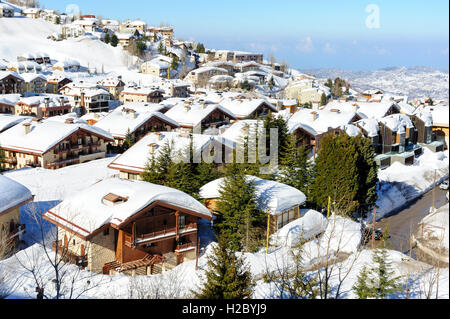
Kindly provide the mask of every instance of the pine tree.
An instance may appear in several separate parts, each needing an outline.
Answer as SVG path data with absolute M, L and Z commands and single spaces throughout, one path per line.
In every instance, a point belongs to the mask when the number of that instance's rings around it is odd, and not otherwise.
M 306 147 L 297 147 L 297 141 L 294 135 L 289 136 L 289 142 L 288 146 L 283 155 L 280 161 L 281 167 L 281 174 L 277 178 L 278 181 L 285 184 L 293 187 L 301 191 L 305 194 L 309 194 L 309 187 L 310 177 L 309 177 L 311 168 L 308 162 L 308 153 Z
M 110 43 L 112 45 L 110 46 L 117 47 L 118 43 L 119 43 L 118 38 L 114 33 L 111 37 Z
M 164 54 L 164 46 L 162 42 L 162 40 L 159 44 L 158 49 L 158 53 L 162 55 Z
M 111 40 L 111 37 L 109 33 L 106 33 L 104 38 L 104 42 L 107 44 L 109 44 Z
M 128 129 L 125 138 L 125 139 L 122 146 L 122 151 L 124 152 L 134 145 L 135 141 L 133 137 L 129 128 Z
M 174 188 L 184 192 L 195 198 L 198 198 L 198 193 L 199 189 L 195 180 L 195 167 L 192 161 L 192 143 L 182 152 L 178 152 L 177 160 L 171 162 L 168 168 L 165 183 L 166 186 Z M 189 162 L 182 160 L 190 158 Z
M 162 185 L 166 185 L 169 169 L 172 163 L 172 152 L 174 143 L 173 141 L 167 142 L 163 145 L 158 153 L 158 157 L 153 154 L 151 156 L 148 160 L 144 172 L 142 176 L 143 180 L 150 183 L 154 183 Z
M 346 133 L 342 132 L 336 136 L 329 135 L 324 137 L 321 141 L 321 149 L 316 160 L 314 181 L 311 191 L 311 196 L 317 207 L 322 208 L 327 206 L 329 196 L 332 199 L 334 208 L 336 213 L 347 215 L 351 214 L 358 206 L 357 198 L 358 186 L 358 174 L 357 161 L 358 155 L 354 144 Z
M 199 299 L 212 299 L 216 300 L 231 299 L 250 299 L 253 294 L 253 290 L 255 285 L 249 268 L 241 257 L 237 257 L 235 252 L 229 248 L 224 239 L 219 238 L 219 243 L 213 249 L 213 254 L 208 257 L 206 276 L 206 280 L 199 293 L 195 293 L 195 297 Z
M 210 182 L 222 177 L 222 175 L 220 171 L 216 168 L 214 163 L 207 163 L 202 161 L 202 162 L 196 165 L 195 170 L 195 181 L 197 189 L 199 189 L 203 186 Z
M 175 54 L 172 59 L 171 68 L 173 70 L 177 70 L 178 68 L 179 62 L 178 64 L 179 60 L 178 58 Z
M 323 106 L 327 104 L 327 97 L 325 93 L 322 93 L 321 97 L 320 106 Z
M 235 163 L 228 165 L 226 169 L 226 175 L 220 191 L 220 197 L 217 203 L 217 210 L 220 214 L 215 224 L 217 230 L 227 241 L 230 245 L 230 248 L 236 251 L 244 249 L 248 251 L 253 250 L 260 242 L 264 233 L 264 226 L 265 216 L 264 212 L 258 209 L 258 199 L 256 193 L 256 188 L 254 182 L 248 179 L 239 164 Z
M 358 277 L 357 283 L 354 285 L 353 289 L 360 299 L 365 299 L 369 298 L 382 299 L 389 297 L 389 295 L 402 290 L 402 286 L 400 283 L 400 277 L 394 277 L 395 272 L 392 270 L 392 266 L 388 259 L 388 253 L 386 249 L 377 249 L 373 251 L 372 260 L 372 267 L 368 270 L 365 266 Z

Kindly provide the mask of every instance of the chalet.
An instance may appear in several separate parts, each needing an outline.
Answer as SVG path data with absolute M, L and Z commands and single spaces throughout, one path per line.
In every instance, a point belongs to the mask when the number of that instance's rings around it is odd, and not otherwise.
M 0 59 L 0 71 L 7 71 L 8 69 L 8 65 L 6 60 L 4 60 Z
M 53 72 L 52 74 L 47 77 L 47 85 L 46 92 L 48 93 L 57 94 L 61 88 L 72 82 L 72 80 L 66 76 L 61 72 Z
M 121 178 L 132 180 L 142 180 L 142 175 L 145 171 L 151 155 L 156 159 L 160 156 L 162 148 L 168 145 L 171 149 L 172 158 L 179 161 L 190 160 L 185 158 L 185 151 L 192 145 L 193 149 L 192 153 L 194 161 L 197 163 L 207 160 L 214 163 L 219 166 L 224 163 L 228 163 L 232 161 L 233 150 L 235 146 L 233 142 L 222 137 L 197 134 L 191 134 L 175 132 L 157 132 L 148 134 L 135 144 L 123 154 L 116 158 L 108 167 L 119 171 Z
M 418 144 L 424 147 L 429 149 L 434 152 L 439 152 L 444 151 L 444 143 L 441 141 L 437 141 L 434 133 L 433 132 L 433 117 L 431 113 L 427 111 L 422 110 L 417 112 L 412 116 L 410 117 L 413 124 L 415 128 L 415 135 L 413 141 L 414 144 Z
M 0 134 L 0 149 L 4 151 L 5 160 L 8 169 L 19 169 L 27 166 L 36 167 L 40 167 L 48 169 L 56 169 L 71 165 L 90 161 L 106 157 L 106 143 L 111 142 L 114 140 L 110 134 L 100 129 L 81 123 L 74 123 L 68 119 L 67 123 L 62 123 L 55 121 L 41 121 L 37 119 L 24 121 Z
M 11 71 L 0 71 L 0 94 L 23 94 L 24 90 L 24 80 L 20 75 L 15 72 Z
M 251 71 L 257 71 L 261 69 L 261 65 L 253 61 L 248 62 L 240 63 L 239 63 L 235 65 L 235 68 L 236 72 L 240 72 L 243 73 Z
M 353 112 L 341 112 L 338 110 L 320 110 L 314 111 L 310 109 L 301 108 L 288 120 L 288 132 L 291 134 L 295 134 L 299 146 L 306 146 L 315 156 L 320 150 L 320 142 L 324 136 L 337 134 L 347 125 L 357 122 L 362 119 L 358 115 Z
M 46 118 L 54 116 L 66 114 L 70 112 L 72 108 L 69 102 L 69 98 L 59 95 L 39 95 L 25 98 L 21 98 L 15 105 L 15 115 L 34 116 L 38 118 Z
M 120 45 L 124 48 L 128 47 L 131 41 L 137 38 L 136 33 L 132 32 L 123 32 L 116 34 L 116 35 Z M 137 32 L 138 34 L 138 31 L 134 31 Z
M 126 87 L 120 94 L 119 100 L 123 103 L 135 102 L 139 102 L 160 103 L 163 99 L 163 95 L 164 91 L 157 88 L 150 88 L 130 87 Z
M 54 64 L 53 67 L 53 71 L 68 72 L 75 72 L 79 71 L 81 67 L 79 62 L 75 60 L 67 60 L 65 61 L 60 61 Z
M 85 19 L 76 20 L 71 24 L 76 25 L 81 27 L 87 32 L 93 32 L 100 26 L 100 22 L 97 19 L 93 18 L 89 18 Z
M 306 201 L 306 196 L 300 191 L 290 186 L 273 181 L 261 179 L 253 176 L 247 176 L 246 179 L 254 184 L 258 203 L 258 208 L 270 215 L 269 234 L 273 234 L 284 226 L 300 217 L 300 208 Z M 207 208 L 215 215 L 220 215 L 220 211 L 217 211 L 217 201 L 221 197 L 220 192 L 224 184 L 225 178 L 221 178 L 204 185 L 200 190 L 200 198 L 204 200 Z
M 169 84 L 169 87 L 167 91 L 170 96 L 170 97 L 185 98 L 189 97 L 189 89 L 190 85 L 186 83 L 177 83 L 173 82 Z
M 362 92 L 361 95 L 364 99 L 369 100 L 377 96 L 383 95 L 383 91 L 378 89 L 369 89 Z
M 450 144 L 449 143 L 449 108 L 448 104 L 446 105 L 441 104 L 423 108 L 428 111 L 432 114 L 433 120 L 433 131 L 436 137 L 436 140 L 444 143 L 446 149 L 448 149 Z
M 20 99 L 20 94 L 0 94 L 0 114 L 14 114 L 15 112 L 15 105 Z
M 101 120 L 97 122 L 94 126 L 109 132 L 115 138 L 115 146 L 122 146 L 128 135 L 134 143 L 138 141 L 143 137 L 150 132 L 171 131 L 178 128 L 178 123 L 163 114 L 159 112 L 153 112 L 142 110 L 136 110 L 126 106 L 119 107 Z
M 81 26 L 76 24 L 70 23 L 68 24 L 64 24 L 62 27 L 62 35 L 64 38 L 68 38 L 72 37 L 74 38 L 83 36 L 86 34 L 86 30 Z
M 35 19 L 41 18 L 40 17 L 42 10 L 38 8 L 28 8 L 24 10 L 23 9 L 23 13 L 26 17 L 30 18 Z
M 202 67 L 189 72 L 188 74 L 184 80 L 189 82 L 196 86 L 203 87 L 205 87 L 213 76 L 222 75 L 228 75 L 228 71 L 226 69 L 214 67 Z
M 85 267 L 92 272 L 107 274 L 121 273 L 131 275 L 152 275 L 172 268 L 186 261 L 195 259 L 198 253 L 198 219 L 212 220 L 212 215 L 203 205 L 188 195 L 175 189 L 143 182 L 118 179 L 106 179 L 70 197 L 44 214 L 43 218 L 57 226 L 60 240 L 52 245 L 62 254 L 67 253 L 69 261 Z
M 236 64 L 239 63 L 249 62 L 252 61 L 261 64 L 263 63 L 263 54 L 256 54 L 247 52 L 235 51 L 219 50 L 215 52 L 215 58 L 216 60 L 225 61 L 230 61 Z
M 395 162 L 399 162 L 406 165 L 413 165 L 415 156 L 422 154 L 422 147 L 415 145 L 415 128 L 409 117 L 403 114 L 396 114 L 385 117 L 379 120 L 380 134 L 381 153 L 386 154 L 391 156 L 391 163 Z
M 0 3 L 0 18 L 7 18 L 14 17 L 14 8 L 9 5 L 5 3 Z
M 109 30 L 113 32 L 118 32 L 119 30 L 120 22 L 117 20 L 104 19 L 102 20 L 101 21 L 101 26 L 104 30 L 105 29 Z
M 169 63 L 165 61 L 161 61 L 160 59 L 153 59 L 151 60 L 146 62 L 141 65 L 140 69 L 142 74 L 148 74 L 159 77 L 163 77 L 165 78 L 167 77 L 169 73 L 170 65 Z
M 103 87 L 107 89 L 113 98 L 113 99 L 118 100 L 120 96 L 120 93 L 124 90 L 125 86 L 125 84 L 122 80 L 122 79 L 121 75 L 117 77 L 109 77 L 99 82 L 99 84 Z
M 28 73 L 35 73 L 43 71 L 41 65 L 34 61 L 23 61 L 21 62 L 15 62 L 9 63 L 8 68 L 9 71 L 13 71 L 19 73 L 19 74 Z
M 263 117 L 271 113 L 277 113 L 278 111 L 276 107 L 264 99 L 240 98 L 228 97 L 230 98 L 224 98 L 220 103 L 223 107 L 231 111 L 235 115 L 237 119 L 254 119 Z
M 21 75 L 24 80 L 25 86 L 25 93 L 45 93 L 47 85 L 47 79 L 44 75 L 36 73 L 26 73 Z
M 212 127 L 218 127 L 227 124 L 236 119 L 235 115 L 229 110 L 218 104 L 203 100 L 190 99 L 183 102 L 178 103 L 165 113 L 168 117 L 178 122 L 181 127 L 190 130 L 194 130 L 194 132 L 199 132 Z
M 229 75 L 233 75 L 235 70 L 235 65 L 233 62 L 225 61 L 211 61 L 213 62 L 208 62 L 201 65 L 201 67 L 210 67 L 221 68 L 227 70 L 228 74 Z
M 17 246 L 22 235 L 25 231 L 25 225 L 21 223 L 20 212 L 20 208 L 29 202 L 33 200 L 33 196 L 28 188 L 17 182 L 7 177 L 0 175 L 0 252 L 4 253 L 8 253 Z M 7 244 L 6 248 L 1 246 Z M 5 257 L 0 254 L 0 258 Z
M 35 62 L 39 64 L 46 64 L 51 63 L 51 61 L 50 57 L 47 53 L 43 52 L 39 52 L 35 53 L 25 53 L 18 57 L 17 60 L 17 61 L 22 62 L 27 61 L 31 62 Z
M 208 83 L 208 87 L 213 90 L 221 90 L 223 89 L 232 87 L 232 84 L 234 79 L 232 76 L 226 75 L 219 75 L 211 77 L 211 78 Z
M 100 85 L 96 84 L 86 83 L 82 81 L 78 83 L 70 83 L 62 87 L 59 92 L 68 97 L 71 103 L 78 111 L 80 115 L 84 115 L 85 113 L 98 112 L 109 112 L 109 104 L 111 100 L 111 94 L 105 89 Z
M 148 28 L 149 33 L 150 32 L 159 35 L 163 37 L 167 37 L 171 39 L 173 39 L 174 33 L 174 28 L 172 27 L 152 27 Z

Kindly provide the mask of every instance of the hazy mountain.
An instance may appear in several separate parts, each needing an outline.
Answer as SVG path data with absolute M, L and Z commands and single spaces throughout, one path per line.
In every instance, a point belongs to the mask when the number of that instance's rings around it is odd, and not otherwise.
M 407 95 L 411 98 L 420 97 L 426 97 L 430 96 L 436 99 L 449 99 L 449 72 L 429 67 L 417 66 L 415 67 L 389 67 L 374 71 L 354 71 L 334 69 L 303 69 L 302 72 L 316 76 L 320 79 L 324 79 L 340 77 L 350 82 L 352 87 L 363 90 L 373 88 L 377 88 L 389 93 L 401 95 Z

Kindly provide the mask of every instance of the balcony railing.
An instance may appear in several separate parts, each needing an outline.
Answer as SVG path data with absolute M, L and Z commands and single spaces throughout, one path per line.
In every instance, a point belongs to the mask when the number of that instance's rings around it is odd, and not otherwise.
M 196 244 L 193 242 L 189 243 L 183 244 L 180 245 L 177 245 L 176 250 L 177 252 L 181 251 L 185 251 L 194 249 L 196 248 Z
M 9 164 L 17 164 L 17 159 L 15 158 L 6 158 L 2 161 Z
M 176 227 L 172 227 L 170 228 L 164 228 L 163 230 L 155 231 L 143 234 L 136 235 L 136 242 L 133 241 L 132 235 L 128 234 L 124 234 L 124 239 L 125 245 L 131 248 L 136 246 L 136 244 L 146 242 L 150 242 L 156 239 L 164 238 L 169 237 L 176 237 Z M 184 226 L 179 227 L 178 232 L 179 236 L 189 232 L 197 230 L 197 223 L 191 223 Z

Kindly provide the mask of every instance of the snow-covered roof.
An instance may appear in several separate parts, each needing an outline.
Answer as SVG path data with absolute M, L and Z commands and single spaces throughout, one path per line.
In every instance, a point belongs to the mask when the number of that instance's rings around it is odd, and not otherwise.
M 47 81 L 47 79 L 44 75 L 36 73 L 24 73 L 21 75 L 25 82 L 29 82 L 33 81 L 37 79 L 40 79 L 44 81 Z
M 414 126 L 412 122 L 408 116 L 403 114 L 394 114 L 380 119 L 380 122 L 384 124 L 387 127 L 394 132 L 397 132 L 398 134 L 402 134 L 406 132 L 406 128 L 413 128 Z
M 219 103 L 224 107 L 234 113 L 237 117 L 241 118 L 245 118 L 249 116 L 258 109 L 261 105 L 265 104 L 274 113 L 278 112 L 276 107 L 270 103 L 266 100 L 262 99 L 241 99 L 225 98 Z
M 146 95 L 146 96 L 156 92 L 164 93 L 164 91 L 158 88 L 154 88 L 136 87 L 125 87 L 125 89 L 120 93 L 123 94 L 127 94 L 142 95 Z
M 189 146 L 192 141 L 195 155 L 199 154 L 214 141 L 218 141 L 224 144 L 231 146 L 232 143 L 223 138 L 208 135 L 196 134 L 190 135 L 186 133 L 170 132 L 159 132 L 157 133 L 150 133 L 145 136 L 124 153 L 112 162 L 109 167 L 113 169 L 129 171 L 140 173 L 144 172 L 150 156 L 153 155 L 156 159 L 160 154 L 161 150 L 164 145 L 168 144 L 173 146 L 172 153 L 172 158 L 176 159 L 179 158 L 179 153 L 185 151 Z
M 110 133 L 116 138 L 125 138 L 128 132 L 133 133 L 152 118 L 156 118 L 170 125 L 175 128 L 179 126 L 177 122 L 159 112 L 137 111 L 127 106 L 125 107 L 120 107 L 116 109 L 108 115 L 96 123 L 94 126 L 102 129 Z
M 335 112 L 328 110 L 318 110 L 314 111 L 311 109 L 301 108 L 289 119 L 288 123 L 288 127 L 289 133 L 294 133 L 297 129 L 301 128 L 315 136 L 323 133 L 328 132 L 329 128 L 335 129 L 351 123 L 356 114 L 357 113 L 351 112 Z M 314 121 L 314 114 L 316 118 Z
M 227 70 L 223 68 L 213 67 L 201 67 L 199 68 L 194 70 L 189 73 L 195 74 L 199 74 L 207 72 L 218 72 L 228 74 L 228 72 Z
M 0 132 L 2 132 L 18 124 L 27 119 L 30 119 L 30 117 L 22 116 L 18 116 L 6 114 L 0 114 Z
M 250 134 L 256 134 L 256 128 L 260 132 L 264 132 L 264 121 L 260 120 L 242 120 L 236 122 L 228 128 L 221 134 L 221 138 L 222 137 L 237 143 L 242 141 L 242 138 Z
M 182 126 L 195 127 L 201 123 L 207 116 L 213 112 L 218 109 L 228 115 L 231 119 L 235 119 L 235 115 L 227 109 L 222 106 L 223 105 L 213 103 L 209 103 L 205 101 L 201 104 L 202 102 L 195 100 L 190 104 L 186 104 L 183 102 L 178 103 L 169 110 L 165 114 L 177 122 Z
M 123 85 L 125 85 L 121 78 L 119 77 L 108 77 L 98 82 L 103 86 L 108 87 L 116 87 L 122 84 Z
M 356 126 L 351 124 L 346 124 L 348 125 L 343 125 L 341 128 L 345 133 L 351 137 L 355 137 L 361 134 L 361 129 Z
M 306 201 L 306 196 L 300 191 L 290 186 L 273 181 L 261 179 L 253 176 L 247 176 L 247 181 L 252 181 L 255 185 L 259 208 L 270 212 L 271 215 L 277 215 L 295 207 L 304 204 Z M 221 178 L 204 185 L 200 190 L 200 198 L 205 199 L 217 199 L 221 197 L 220 192 L 225 182 L 225 178 Z
M 30 190 L 21 184 L 5 176 L 0 175 L 0 215 L 10 209 L 27 201 L 32 200 L 33 196 Z
M 0 71 L 0 81 L 9 76 L 13 76 L 23 81 L 24 80 L 17 72 L 11 71 Z
M 424 122 L 425 126 L 425 127 L 429 127 L 433 126 L 433 117 L 430 111 L 426 110 L 419 110 L 414 113 L 415 117 L 416 116 Z
M 393 107 L 400 111 L 400 107 L 396 103 L 391 101 L 379 102 L 351 102 L 333 101 L 329 103 L 323 108 L 328 109 L 326 110 L 337 109 L 343 112 L 354 112 L 358 114 L 362 118 L 373 118 L 378 119 L 386 116 L 387 112 Z
M 368 136 L 369 137 L 374 137 L 378 135 L 379 131 L 379 124 L 378 120 L 370 118 L 368 119 L 364 119 L 357 122 L 355 123 L 364 130 Z
M 212 215 L 203 205 L 189 195 L 178 190 L 162 186 L 139 181 L 132 181 L 113 178 L 103 180 L 68 198 L 52 209 L 44 215 L 47 219 L 68 227 L 76 233 L 83 237 L 87 237 L 93 232 L 101 227 L 110 223 L 120 225 L 150 205 L 155 202 L 161 202 L 187 210 L 194 212 L 204 218 L 211 219 Z M 108 203 L 104 197 L 110 194 L 113 194 L 127 199 L 116 205 Z M 70 221 L 70 224 L 64 221 Z
M 112 141 L 114 139 L 110 134 L 99 128 L 95 128 L 89 125 L 80 123 L 67 124 L 49 120 L 41 122 L 38 122 L 30 120 L 25 120 L 19 125 L 13 127 L 0 134 L 0 147 L 15 149 L 20 151 L 41 154 L 45 153 L 67 137 L 81 129 L 100 136 L 106 140 Z M 30 125 L 30 132 L 27 134 L 23 124 Z
M 433 106 L 425 107 L 425 110 L 427 110 L 431 113 L 433 118 L 433 122 L 435 126 L 444 126 L 448 127 L 449 125 L 449 106 L 447 105 L 437 105 Z
M 0 104 L 5 104 L 13 106 L 17 102 L 19 101 L 21 97 L 20 94 L 0 94 Z

